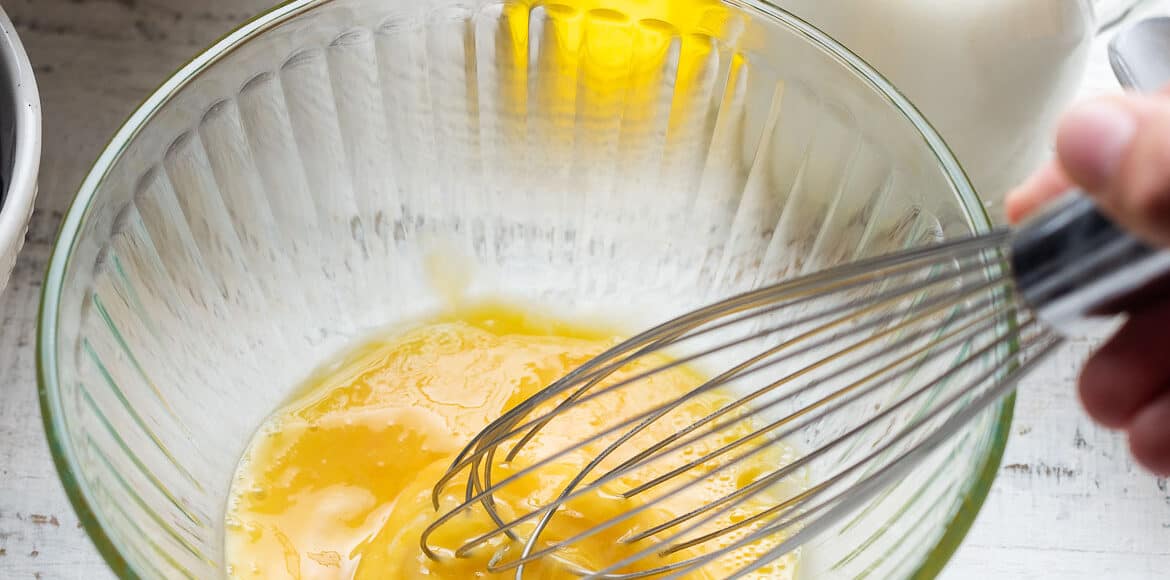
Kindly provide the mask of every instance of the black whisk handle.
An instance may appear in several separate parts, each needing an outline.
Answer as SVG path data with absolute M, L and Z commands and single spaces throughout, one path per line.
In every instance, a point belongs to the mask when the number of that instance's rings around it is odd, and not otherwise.
M 1065 202 L 1028 223 L 1017 231 L 1011 243 L 1011 264 L 1016 285 L 1023 297 L 1041 319 L 1060 332 L 1073 333 L 1086 319 L 1142 309 L 1154 300 L 1170 298 L 1170 251 L 1152 246 L 1118 226 L 1102 213 L 1092 200 L 1077 191 L 1068 195 Z

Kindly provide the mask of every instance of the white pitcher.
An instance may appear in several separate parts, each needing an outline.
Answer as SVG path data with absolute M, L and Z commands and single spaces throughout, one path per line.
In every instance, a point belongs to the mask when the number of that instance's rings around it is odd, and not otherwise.
M 1002 199 L 1007 190 L 1040 164 L 1050 149 L 1051 133 L 1057 118 L 1082 80 L 1088 52 L 1099 25 L 1108 24 L 1141 0 L 773 0 L 780 5 L 829 33 L 878 69 L 916 105 L 950 145 L 995 218 L 1000 220 Z

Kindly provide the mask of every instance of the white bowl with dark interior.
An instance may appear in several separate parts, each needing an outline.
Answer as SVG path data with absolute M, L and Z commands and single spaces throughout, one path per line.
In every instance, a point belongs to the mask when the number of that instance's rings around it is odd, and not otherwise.
M 5 288 L 25 238 L 37 191 L 36 179 L 39 167 L 41 147 L 41 112 L 39 94 L 28 57 L 8 15 L 0 7 L 0 292 Z

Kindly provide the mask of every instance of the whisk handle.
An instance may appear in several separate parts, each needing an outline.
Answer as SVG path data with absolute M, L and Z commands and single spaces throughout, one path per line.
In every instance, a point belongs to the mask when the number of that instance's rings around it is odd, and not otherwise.
M 1170 251 L 1153 247 L 1116 225 L 1100 211 L 1092 200 L 1079 193 L 1066 196 L 1069 200 L 1019 229 L 1011 242 L 1011 264 L 1017 288 L 1039 317 L 1056 330 L 1065 334 L 1073 334 L 1090 318 L 1140 309 L 1154 299 L 1170 296 Z

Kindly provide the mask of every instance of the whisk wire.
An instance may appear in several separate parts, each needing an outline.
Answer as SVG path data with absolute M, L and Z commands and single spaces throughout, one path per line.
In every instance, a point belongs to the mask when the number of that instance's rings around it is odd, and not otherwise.
M 863 503 L 869 499 L 869 495 L 859 499 L 855 497 L 862 491 L 879 491 L 888 481 L 901 474 L 900 471 L 875 482 L 876 476 L 864 478 L 860 482 L 870 486 L 861 488 L 852 487 L 817 505 L 800 512 L 787 520 L 782 513 L 776 522 L 715 551 L 688 560 L 692 565 L 685 570 L 693 570 L 747 546 L 795 526 L 798 534 L 785 540 L 767 555 L 758 559 L 754 570 L 787 553 L 823 530 L 812 530 L 807 526 L 798 526 L 802 521 L 840 501 L 848 500 Z M 890 470 L 897 465 L 904 465 L 903 470 L 915 466 L 914 458 L 929 453 L 946 441 L 946 427 L 956 424 L 962 424 L 979 413 L 1009 389 L 1030 368 L 1022 364 L 1003 380 L 1009 383 L 1006 387 L 1002 384 L 992 391 L 979 397 L 977 401 L 963 408 L 940 428 L 931 431 L 928 437 L 900 455 L 896 460 L 883 465 L 881 472 Z M 787 500 L 784 512 L 788 513 L 824 492 L 850 471 L 868 463 L 923 426 L 967 395 L 966 389 L 959 392 L 929 415 L 904 429 L 895 439 L 816 487 Z M 664 545 L 673 547 L 677 539 L 715 520 L 736 506 L 727 506 L 718 512 L 714 513 L 669 537 L 597 572 L 597 574 L 607 574 L 652 555 Z M 1059 346 L 1060 340 L 1043 331 L 1033 341 L 1041 344 L 1041 351 L 1029 360 L 1033 364 L 1046 353 Z M 969 383 L 972 388 L 992 378 L 1001 369 L 992 369 L 981 374 Z M 813 521 L 830 523 L 836 521 L 835 517 L 823 516 Z M 851 504 L 843 509 L 839 506 L 833 507 L 832 511 L 849 512 L 855 507 Z M 968 361 L 976 360 L 977 356 L 971 356 Z
M 786 508 L 795 508 L 819 495 L 858 467 L 864 465 L 928 422 L 929 418 L 923 418 L 904 429 L 896 438 L 866 457 L 843 470 L 825 482 L 782 503 Z M 599 572 L 604 573 L 633 563 L 650 555 L 655 551 L 672 548 L 676 540 L 724 515 L 741 502 L 735 505 L 727 506 L 656 544 L 632 555 L 627 559 Z M 827 443 L 796 461 L 757 481 L 770 485 L 778 482 L 802 465 L 810 462 L 833 447 L 855 435 L 860 427 L 846 433 Z M 940 380 L 946 376 L 956 374 L 965 366 L 990 353 L 1001 345 L 994 342 L 967 357 L 963 365 L 948 369 L 935 380 Z M 933 381 L 928 381 L 925 385 L 893 406 L 882 411 L 881 416 L 889 415 L 931 389 Z M 973 387 L 994 376 L 996 369 L 991 369 L 969 382 Z M 934 411 L 935 416 L 963 397 L 964 390 Z M 802 513 L 804 517 L 819 510 L 811 508 Z M 748 495 L 738 491 L 731 494 L 739 498 Z M 741 547 L 745 544 L 726 548 L 726 553 Z M 774 528 L 772 533 L 782 531 Z M 744 460 L 745 456 L 734 461 Z M 696 485 L 694 481 L 687 485 Z M 727 468 L 734 464 L 728 463 Z
M 824 360 L 820 364 L 807 366 L 798 373 L 793 373 L 762 387 L 756 389 L 738 399 L 735 404 L 722 408 L 717 412 L 697 421 L 637 454 L 615 469 L 620 470 L 645 457 L 656 453 L 673 441 L 740 407 L 744 406 L 770 393 L 776 388 L 799 377 L 803 372 L 810 372 L 832 361 Z M 815 333 L 807 333 L 784 342 L 778 347 L 767 350 L 748 360 L 753 364 L 758 363 L 785 347 L 810 337 Z M 903 327 L 905 323 L 894 327 L 853 345 L 844 350 L 839 354 L 846 354 L 850 351 L 861 348 Z M 742 371 L 750 365 L 738 365 L 732 372 L 717 378 L 717 382 L 723 384 L 741 376 Z M 808 350 L 825 345 L 823 341 L 809 345 Z M 877 321 L 872 326 L 879 326 L 887 321 Z M 782 362 L 776 359 L 773 364 Z M 860 330 L 868 330 L 863 326 Z M 834 340 L 831 336 L 828 340 Z
M 978 319 L 944 337 L 942 344 L 934 345 L 910 352 L 889 364 L 818 400 L 803 407 L 797 411 L 758 430 L 750 436 L 739 439 L 726 447 L 740 446 L 748 440 L 758 437 L 761 432 L 770 432 L 790 422 L 838 400 L 842 400 L 838 407 L 843 407 L 870 393 L 874 389 L 882 387 L 884 383 L 876 382 L 881 376 L 892 372 L 904 364 L 918 358 L 926 350 L 937 349 L 943 353 L 957 343 L 970 339 L 966 333 L 982 320 Z M 648 530 L 631 536 L 625 540 L 631 543 L 662 531 L 670 526 L 665 524 L 651 529 L 655 532 Z M 872 382 L 872 386 L 868 389 L 850 397 L 850 393 Z M 791 431 L 772 436 L 778 440 L 792 434 Z M 989 330 L 992 324 L 985 324 L 980 328 L 975 329 L 976 332 Z M 688 464 L 691 468 L 706 462 L 701 459 Z M 837 442 L 831 442 L 820 448 L 826 450 Z M 820 419 L 825 413 L 813 415 L 813 419 Z M 694 442 L 693 440 L 680 445 L 684 447 Z M 920 392 L 908 398 L 913 399 Z M 716 453 L 720 453 L 725 450 L 719 449 Z M 678 519 L 688 518 L 689 514 Z M 712 458 L 714 453 L 705 457 Z M 828 409 L 831 412 L 837 409 Z
M 586 439 L 583 443 L 589 444 L 610 436 L 616 432 L 637 423 L 643 423 L 651 417 L 658 416 L 687 401 L 713 390 L 734 379 L 746 376 L 741 367 L 739 374 L 726 373 L 715 380 L 709 381 L 668 405 L 664 405 L 633 417 L 626 421 Z M 962 293 L 935 298 L 928 303 L 924 315 L 953 306 L 970 293 L 981 291 L 996 285 L 996 282 L 984 282 Z M 504 524 L 495 517 L 494 510 L 489 506 L 485 506 L 493 513 L 493 517 L 500 525 L 500 529 L 476 538 L 466 543 L 459 553 L 465 556 L 474 545 L 484 542 L 500 532 L 510 530 L 530 517 L 543 514 L 544 510 L 533 512 L 522 518 Z M 597 393 L 576 400 L 575 405 L 581 405 L 608 393 L 637 382 L 674 365 L 672 362 L 611 386 Z M 573 446 L 556 453 L 496 484 L 496 488 L 502 487 L 572 452 L 578 446 Z M 829 336 L 795 351 L 788 357 L 776 359 L 763 366 L 752 369 L 750 374 L 754 374 L 781 363 L 793 356 L 810 352 L 817 348 L 830 344 L 837 337 Z M 466 509 L 472 504 L 490 498 L 491 490 L 486 490 L 476 494 L 435 522 L 431 527 L 436 528 L 446 521 L 445 517 Z M 863 331 L 886 324 L 896 317 L 896 313 L 866 323 L 854 330 Z M 883 336 L 906 325 L 904 321 L 900 326 L 896 326 L 866 340 L 850 349 L 858 348 L 862 345 L 874 343 Z M 846 319 L 853 319 L 855 316 L 837 318 L 827 326 L 840 324 Z M 786 376 L 784 381 L 777 381 L 777 386 L 796 378 L 796 373 Z M 849 312 L 847 307 L 832 308 L 832 313 Z M 512 428 L 509 434 L 514 436 L 525 428 Z M 525 424 L 530 425 L 537 424 L 547 417 L 542 417 Z M 760 331 L 757 335 L 766 336 L 775 331 Z M 795 343 L 799 340 L 791 340 L 781 344 L 785 346 Z M 496 443 L 486 449 L 488 453 L 496 449 Z M 906 295 L 909 291 L 895 293 L 898 297 Z M 829 361 L 821 361 L 817 366 L 822 366 Z M 423 542 L 429 535 L 429 530 L 424 535 Z M 558 407 L 557 412 L 563 412 L 564 408 Z M 914 289 L 920 289 L 920 285 L 915 285 Z M 555 503 L 545 507 L 555 507 Z M 778 347 L 768 351 L 780 350 Z M 761 396 L 765 393 L 756 391 Z
M 600 355 L 593 362 L 594 366 L 606 363 L 601 369 L 591 370 L 583 366 L 567 375 L 536 396 L 515 408 L 495 423 L 468 446 L 437 485 L 433 500 L 438 510 L 438 491 L 463 469 L 490 449 L 526 430 L 541 425 L 549 416 L 554 416 L 566 408 L 565 402 L 543 416 L 529 421 L 516 428 L 514 418 L 519 419 L 543 403 L 553 398 L 577 380 L 587 380 L 586 385 L 577 390 L 584 390 L 597 384 L 600 380 L 636 359 L 635 354 L 609 364 L 608 359 L 632 349 L 618 347 Z M 574 398 L 572 402 L 584 404 L 627 385 L 672 368 L 680 367 L 705 357 L 784 330 L 813 322 L 819 318 L 847 312 L 852 309 L 848 303 L 776 327 L 772 327 L 732 341 L 707 349 L 696 354 L 675 359 L 659 367 L 646 371 L 608 387 L 581 400 Z M 914 283 L 870 300 L 883 305 L 934 284 L 951 280 L 963 274 L 961 269 L 946 276 Z M 693 338 L 711 330 L 704 329 L 682 339 Z M 481 439 L 495 433 L 494 438 L 486 442 Z M 512 427 L 505 430 L 502 426 Z
M 928 454 L 942 446 L 956 429 L 962 426 L 993 404 L 1014 387 L 1024 375 L 1059 347 L 1063 342 L 1060 338 L 1048 336 L 1037 352 L 1028 360 L 1023 361 L 1016 370 L 973 403 L 952 417 L 944 424 L 929 434 L 928 439 L 882 468 L 882 472 L 863 480 L 859 487 L 842 494 L 842 499 L 829 514 L 815 520 L 731 576 L 728 580 L 738 580 L 783 556 L 824 531 L 841 516 L 847 515 L 869 500 L 880 490 L 908 472 L 918 464 L 913 459 Z M 666 580 L 682 577 L 676 573 L 667 576 Z M 770 531 L 754 541 L 767 537 L 776 531 Z M 693 570 L 698 566 L 692 566 L 689 570 Z
M 767 487 L 783 479 L 799 468 L 840 443 L 849 440 L 851 436 L 855 435 L 859 429 L 844 435 L 807 456 L 769 476 L 762 478 L 755 483 L 696 511 L 666 523 L 655 530 L 656 532 L 673 527 L 685 521 L 730 501 L 751 496 L 754 492 Z M 657 502 L 674 495 L 701 483 L 700 481 L 693 481 L 658 498 L 654 502 L 634 509 L 602 525 L 547 547 L 540 551 L 526 556 L 505 566 L 500 566 L 499 570 L 505 570 L 517 565 L 525 564 L 555 552 L 563 547 L 584 539 L 652 507 Z M 931 390 L 927 385 L 894 407 L 884 412 L 881 416 L 887 415 L 913 400 L 923 393 Z M 741 456 L 714 471 L 721 470 L 746 460 L 765 449 L 757 448 Z M 997 345 L 992 344 L 969 358 L 969 362 L 975 360 L 980 356 L 986 354 Z M 935 380 L 938 381 L 960 370 L 964 365 L 960 365 L 951 369 Z M 817 496 L 824 489 L 811 491 L 801 499 L 807 500 Z M 858 463 L 854 468 L 864 465 L 872 458 L 872 456 Z M 541 531 L 539 527 L 530 538 L 537 537 Z M 634 538 L 625 538 L 624 543 L 632 542 Z M 845 472 L 831 484 L 849 473 Z M 710 539 L 726 534 L 714 534 Z M 665 552 L 669 553 L 675 550 L 666 549 Z M 737 501 L 731 507 L 742 503 Z M 720 515 L 728 510 L 721 510 Z M 640 537 L 646 537 L 644 532 Z M 783 434 L 781 438 L 789 434 Z
M 987 252 L 986 244 L 993 244 L 1007 239 L 1011 232 L 995 231 L 983 238 L 949 241 L 927 248 L 906 251 L 902 254 L 874 258 L 808 275 L 802 278 L 753 291 L 701 309 L 646 331 L 603 353 L 591 361 L 572 371 L 549 387 L 505 414 L 497 423 L 508 424 L 511 417 L 526 415 L 534 408 L 564 391 L 556 386 L 577 383 L 596 373 L 610 374 L 645 353 L 646 349 L 703 324 L 761 305 L 771 305 L 765 313 L 798 305 L 802 302 L 822 297 L 820 293 L 853 289 L 877 279 L 889 280 L 899 272 L 911 271 L 924 259 L 942 257 L 963 257 Z M 468 465 L 467 458 L 476 448 L 493 447 L 514 434 L 499 435 L 492 441 L 484 443 L 486 436 L 499 431 L 495 423 L 475 437 L 456 457 L 448 473 L 452 477 Z M 713 331 L 744 320 L 740 318 L 729 320 L 710 326 L 705 332 Z M 635 351 L 634 355 L 612 362 L 616 358 L 628 351 Z M 682 366 L 693 359 L 673 361 L 670 366 Z M 743 338 L 728 347 L 755 339 L 758 335 Z M 440 488 L 451 479 L 446 476 L 435 488 Z M 534 421 L 515 431 L 526 429 L 539 421 Z M 437 492 L 434 497 L 435 509 L 439 508 Z M 697 358 L 713 353 L 707 352 L 693 357 Z M 780 298 L 798 296 L 786 301 Z M 961 276 L 962 269 L 953 273 Z M 908 288 L 912 292 L 921 288 Z

